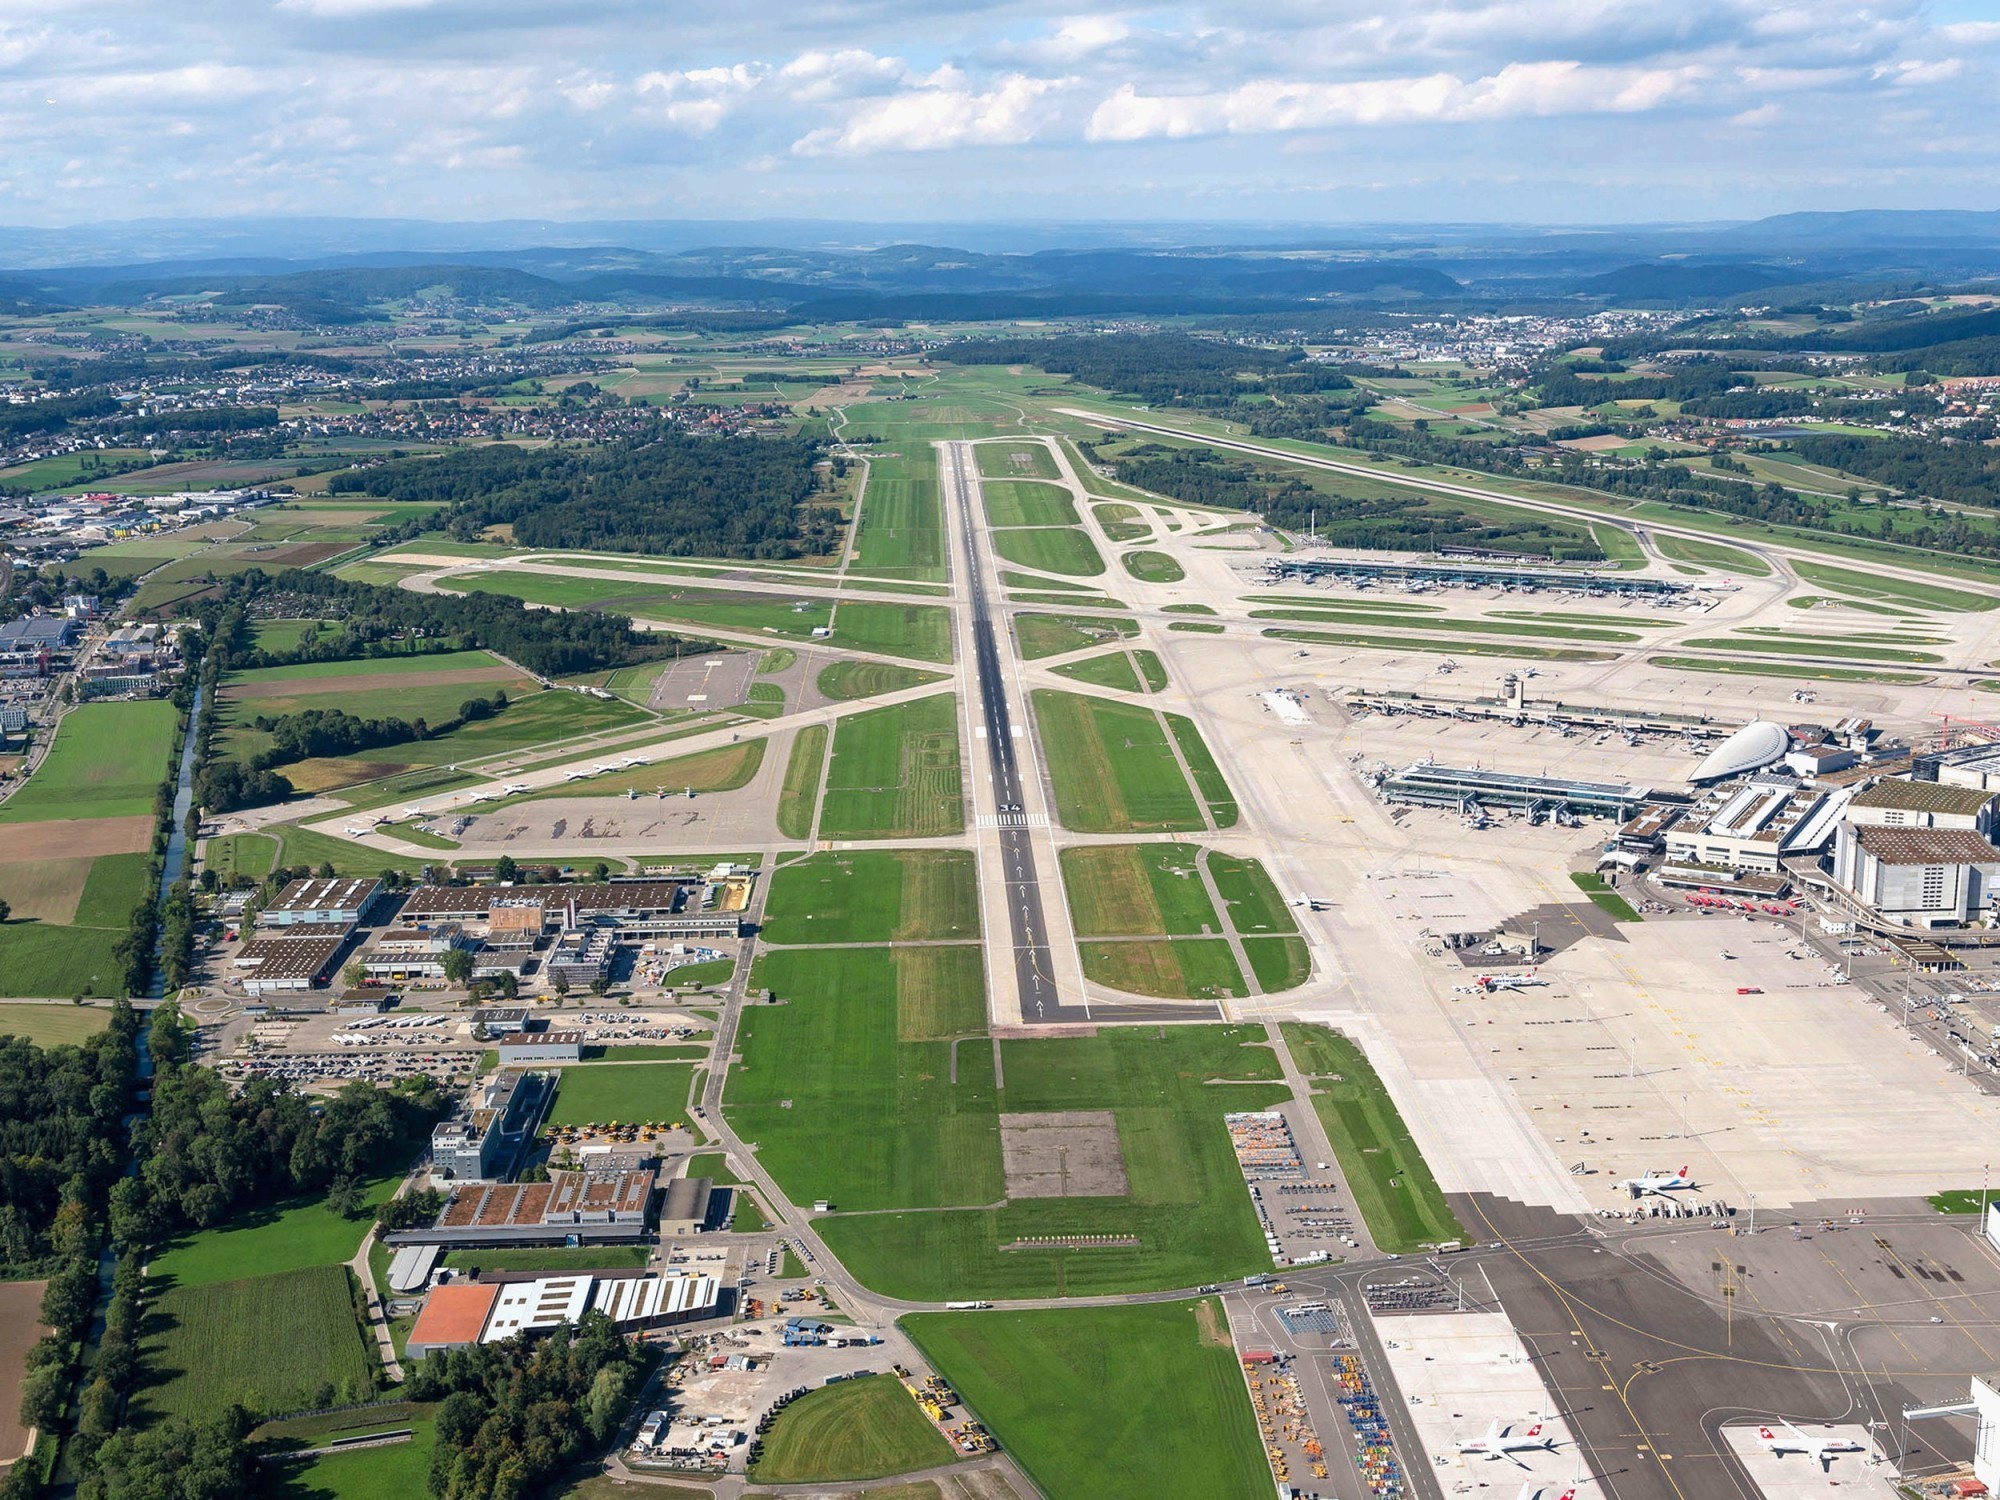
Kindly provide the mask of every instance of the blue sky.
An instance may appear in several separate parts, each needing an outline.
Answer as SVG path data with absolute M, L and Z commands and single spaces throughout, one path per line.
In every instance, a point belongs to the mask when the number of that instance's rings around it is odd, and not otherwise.
M 1404 0 L 1393 6 L 1298 0 L 1089 9 L 1072 4 L 654 0 L 3 0 L 0 30 L 0 223 L 53 224 L 145 216 L 316 214 L 434 218 L 824 217 L 879 220 L 1491 220 L 1577 223 L 1752 217 L 1785 210 L 1860 207 L 2000 208 L 1994 115 L 2000 0 L 1855 5 L 1845 0 Z

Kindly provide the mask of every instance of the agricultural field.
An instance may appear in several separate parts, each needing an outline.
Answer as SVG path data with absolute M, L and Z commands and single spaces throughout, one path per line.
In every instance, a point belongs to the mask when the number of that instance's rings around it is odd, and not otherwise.
M 1406 1254 L 1424 1245 L 1468 1237 L 1449 1207 L 1382 1082 L 1360 1048 L 1340 1032 L 1309 1023 L 1286 1022 L 1281 1029 L 1298 1070 L 1314 1082 L 1313 1104 L 1326 1128 L 1351 1193 L 1378 1247 Z
M 325 1266 L 167 1290 L 148 1299 L 139 1350 L 140 1386 L 132 1405 L 142 1420 L 175 1414 L 199 1419 L 235 1401 L 260 1410 L 295 1410 L 331 1399 L 348 1403 L 370 1395 L 379 1363 L 372 1340 L 366 1342 L 356 1313 L 350 1273 L 344 1267 Z
M 47 1329 L 40 1323 L 40 1306 L 47 1283 L 42 1281 L 0 1281 L 0 1465 L 11 1463 L 26 1451 L 29 1433 L 19 1420 L 21 1388 L 29 1350 Z
M 872 1479 L 948 1465 L 958 1456 L 896 1377 L 874 1375 L 814 1390 L 787 1407 L 765 1438 L 762 1457 L 749 1467 L 749 1479 L 759 1484 L 795 1484 Z
M 1158 715 L 1145 708 L 1053 690 L 1037 689 L 1032 694 L 1033 711 L 1055 793 L 1058 817 L 1065 829 L 1107 833 L 1200 831 L 1205 825 Z
M 22 787 L 0 806 L 0 824 L 151 816 L 156 788 L 170 775 L 169 759 L 178 718 L 173 704 L 163 701 L 90 703 L 65 714 L 47 759 Z
M 846 716 L 836 724 L 820 816 L 821 838 L 908 838 L 960 833 L 965 826 L 955 698 L 950 693 Z
M 967 850 L 922 849 L 822 853 L 780 867 L 772 877 L 761 938 L 767 942 L 785 945 L 978 939 L 980 928 L 973 855 Z
M 1227 1110 L 1265 1108 L 1287 1097 L 1260 1027 L 1204 1026 L 1106 1030 L 1095 1037 L 1006 1041 L 997 1109 L 1009 1112 L 1112 1111 L 1128 1187 L 1121 1196 L 1016 1198 L 999 1208 L 836 1214 L 815 1222 L 828 1244 L 862 1282 L 888 1295 L 929 1300 L 1091 1294 L 1185 1286 L 1269 1268 L 1269 1259 L 1222 1121 Z M 903 1110 L 897 1135 L 933 1137 L 936 1126 L 922 1109 Z M 1080 1248 L 1044 1242 L 1070 1236 L 1105 1236 L 1137 1242 Z M 811 1180 L 827 1173 L 823 1151 L 800 1162 L 796 1170 Z M 989 1048 L 961 1046 L 957 1057 L 961 1090 L 970 1064 Z M 793 1196 L 811 1196 L 812 1180 L 796 1185 L 773 1165 Z M 999 1176 L 998 1147 L 988 1128 L 972 1137 L 991 1141 L 992 1174 Z M 796 1085 L 775 1092 L 794 1099 L 793 1116 L 807 1102 Z M 985 1198 L 968 1189 L 965 1202 L 993 1202 L 990 1177 Z M 990 1089 L 990 1059 L 976 1065 Z M 770 1135 L 751 1128 L 744 1133 L 769 1145 Z M 1207 1080 L 1232 1080 L 1225 1092 Z M 952 1128 L 961 1137 L 967 1129 L 961 1117 Z
M 997 530 L 989 534 L 994 551 L 1001 557 L 1020 566 L 1075 577 L 1098 576 L 1106 571 L 1105 563 L 1087 534 L 1078 527 L 1047 526 Z
M 1220 1303 L 1208 1300 L 1115 1307 L 907 1315 L 901 1325 L 1050 1500 L 1153 1500 L 1166 1496 L 1200 1496 L 1204 1500 L 1261 1500 L 1271 1492 L 1271 1477 Z
M 375 1211 L 394 1194 L 402 1174 L 387 1174 L 363 1185 L 362 1208 L 353 1219 L 342 1217 L 327 1207 L 323 1197 L 260 1206 L 235 1213 L 224 1227 L 190 1231 L 153 1254 L 148 1274 L 179 1287 L 204 1286 L 281 1272 L 340 1265 L 351 1259 L 369 1228 Z
M 685 1120 L 694 1068 L 692 1063 L 591 1063 L 564 1067 L 556 1098 L 546 1117 L 550 1126 L 651 1122 L 672 1123 Z

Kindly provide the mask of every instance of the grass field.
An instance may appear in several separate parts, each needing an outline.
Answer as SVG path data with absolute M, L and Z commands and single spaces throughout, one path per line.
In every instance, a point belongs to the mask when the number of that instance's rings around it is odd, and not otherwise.
M 1114 652 L 1058 665 L 1052 669 L 1058 675 L 1094 686 L 1135 693 L 1143 689 L 1129 652 Z
M 1224 930 L 1198 874 L 1199 847 L 1187 844 L 1151 843 L 1147 844 L 1074 846 L 1060 851 L 1060 866 L 1077 937 L 1219 935 Z
M 121 972 L 111 957 L 112 949 L 128 927 L 133 909 L 151 895 L 153 872 L 148 853 L 0 862 L 0 895 L 14 905 L 13 917 L 0 928 L 0 996 L 61 999 L 83 994 L 106 995 L 117 989 Z M 72 825 L 57 823 L 12 825 L 10 837 L 46 841 L 52 830 L 59 839 Z M 115 830 L 116 825 L 101 820 L 95 827 Z M 0 1010 L 0 1027 L 7 1025 L 6 1013 Z
M 958 1455 L 894 1376 L 875 1375 L 813 1390 L 786 1408 L 765 1438 L 761 1459 L 749 1467 L 749 1479 L 762 1484 L 790 1484 L 873 1479 L 950 1464 Z
M 725 1108 L 731 1124 L 796 1202 L 827 1198 L 846 1210 L 990 1203 L 1002 1196 L 992 1051 L 985 1043 L 959 1048 L 954 1083 L 950 1041 L 924 1039 L 982 1031 L 986 1018 L 979 951 L 968 947 L 770 950 L 758 956 L 752 988 L 770 988 L 784 1004 L 744 1008 L 738 1042 L 743 1061 L 729 1070 Z
M 275 866 L 278 849 L 276 841 L 261 834 L 239 833 L 208 840 L 204 847 L 204 864 L 215 869 L 226 885 L 238 874 L 260 881 Z
M 182 1287 L 202 1286 L 280 1272 L 340 1265 L 353 1256 L 372 1221 L 372 1213 L 393 1194 L 401 1174 L 389 1174 L 364 1184 L 365 1211 L 351 1220 L 332 1213 L 321 1198 L 258 1206 L 233 1215 L 226 1227 L 187 1232 L 152 1256 L 148 1274 Z
M 1102 575 L 1106 570 L 1105 563 L 1087 534 L 1078 527 L 1036 527 L 999 530 L 989 533 L 993 549 L 1000 557 L 1023 567 L 1070 576 L 1083 577 Z
M 1146 832 L 1197 831 L 1205 827 L 1158 716 L 1148 709 L 1049 689 L 1037 689 L 1031 694 L 1036 727 L 1055 791 L 1058 817 L 1065 828 L 1087 832 Z
M 1137 550 L 1121 554 L 1121 561 L 1126 571 L 1140 581 L 1163 584 L 1181 581 L 1186 576 L 1180 564 L 1167 553 L 1151 550 Z
M 1281 1028 L 1298 1069 L 1315 1081 L 1314 1106 L 1326 1128 L 1353 1197 L 1378 1247 L 1405 1254 L 1432 1243 L 1469 1238 L 1456 1220 L 1381 1081 L 1359 1047 L 1347 1037 L 1323 1026 L 1289 1021 Z
M 1240 818 L 1239 808 L 1217 764 L 1192 720 L 1182 715 L 1168 713 L 1162 715 L 1185 761 L 1197 791 L 1207 805 L 1208 812 L 1218 828 L 1231 828 Z
M 950 693 L 846 716 L 836 724 L 820 816 L 821 838 L 891 838 L 936 836 L 964 831 L 964 813 L 955 699 Z
M 1260 632 L 1267 638 L 1307 644 L 1321 644 L 1400 653 L 1436 653 L 1447 656 L 1472 655 L 1544 661 L 1599 662 L 1615 659 L 1607 652 L 1474 639 L 1447 640 L 1373 633 L 1368 634 L 1273 628 Z M 1171 631 L 1210 634 L 1224 633 L 1224 626 L 1197 622 L 1175 622 L 1168 627 Z
M 1653 539 L 1655 547 L 1665 557 L 1682 562 L 1715 567 L 1733 572 L 1762 577 L 1771 574 L 1770 565 L 1752 554 L 1724 544 L 1666 534 L 1655 533 Z
M 1080 942 L 1079 952 L 1086 979 L 1122 992 L 1166 999 L 1216 1000 L 1247 995 L 1248 990 L 1227 942 L 1219 938 L 1199 939 Z
M 1678 670 L 1824 681 L 1842 681 L 1913 685 L 1929 680 L 1926 674 L 1839 667 L 1798 662 L 1763 661 L 1752 659 L 1676 655 L 1650 656 L 1649 664 Z
M 108 1025 L 110 1010 L 93 1006 L 47 1005 L 0 1005 L 0 1035 L 22 1037 L 42 1047 L 73 1044 L 82 1041 L 104 1029 Z
M 850 565 L 855 572 L 916 580 L 938 580 L 944 577 L 944 542 L 935 453 L 925 443 L 899 438 L 901 451 L 872 453 Z
M 1162 692 L 1169 684 L 1169 674 L 1157 653 L 1148 649 L 1138 649 L 1131 654 L 1139 670 L 1147 692 Z
M 972 853 L 964 850 L 915 850 L 824 853 L 780 867 L 772 877 L 761 938 L 767 942 L 792 945 L 957 939 L 977 941 L 980 929 L 977 887 Z
M 1228 1110 L 1266 1108 L 1286 1096 L 1260 1028 L 1212 1026 L 1108 1029 L 1095 1037 L 1004 1042 L 1000 1108 L 1009 1111 L 1112 1110 L 1130 1188 L 1128 1197 L 1026 1198 L 995 1208 L 828 1216 L 815 1222 L 830 1246 L 862 1281 L 890 1295 L 930 1300 L 1082 1294 L 1185 1286 L 1269 1268 L 1269 1259 L 1221 1118 Z M 1051 1236 L 1132 1236 L 1138 1245 L 1071 1249 L 1033 1243 Z M 959 1047 L 960 1088 L 975 1054 L 990 1050 L 969 1044 Z M 922 1115 L 906 1115 L 901 1133 L 932 1135 Z M 997 1146 L 987 1145 L 994 1179 L 998 1178 Z
M 1799 560 L 1793 565 L 1802 580 L 1834 592 L 1864 599 L 1950 612 L 1986 612 L 2000 606 L 2000 598 L 1948 587 L 1859 572 L 1811 561 Z
M 90 703 L 71 710 L 62 719 L 47 758 L 22 787 L 0 806 L 0 824 L 134 816 L 151 813 L 156 790 L 171 771 L 169 760 L 178 716 L 172 704 L 164 701 Z
M 1152 528 L 1138 520 L 1141 514 L 1137 507 L 1125 503 L 1113 502 L 1095 505 L 1092 512 L 1108 539 L 1116 544 L 1151 538 Z
M 1610 889 L 1603 877 L 1592 872 L 1573 872 L 1570 879 L 1596 905 L 1620 922 L 1638 922 L 1644 919 L 1626 899 Z
M 1984 1205 L 1993 1201 L 2000 1201 L 2000 1195 L 1990 1188 L 1952 1190 L 1929 1196 L 1925 1201 L 1936 1211 L 1943 1214 L 1976 1214 L 1981 1212 Z
M 937 605 L 842 601 L 834 612 L 834 640 L 855 649 L 946 664 L 952 660 L 950 612 Z
M 908 1315 L 901 1325 L 1050 1500 L 1163 1500 L 1167 1497 L 1198 1497 L 1202 1500 L 1266 1500 L 1273 1486 L 1253 1414 L 1219 1304 L 1211 1300 L 1116 1307 Z
M 529 602 L 573 608 L 595 607 L 642 618 L 743 633 L 764 634 L 796 639 L 809 639 L 812 628 L 829 624 L 831 605 L 826 600 L 802 594 L 796 601 L 761 593 L 732 593 L 726 589 L 672 583 L 665 574 L 658 583 L 501 569 L 443 577 L 439 585 L 449 591 L 507 594 Z
M 148 1301 L 142 1320 L 140 1347 L 140 1388 L 132 1404 L 142 1419 L 175 1414 L 199 1419 L 235 1401 L 259 1410 L 279 1412 L 317 1405 L 327 1391 L 343 1403 L 366 1398 L 379 1364 L 371 1344 L 364 1344 L 345 1268 L 323 1266 L 231 1281 L 171 1288 Z
M 1014 615 L 1013 625 L 1020 654 L 1027 659 L 1038 659 L 1137 635 L 1138 627 L 1134 622 L 1113 617 L 1095 616 L 1027 614 Z
M 801 729 L 794 739 L 781 789 L 775 817 L 779 831 L 786 838 L 803 839 L 809 836 L 817 803 L 828 732 L 827 725 L 815 724 Z
M 1243 943 L 1245 954 L 1260 989 L 1267 993 L 1276 993 L 1305 983 L 1311 976 L 1310 951 L 1303 938 L 1295 936 L 1245 938 Z
M 413 876 L 419 874 L 427 863 L 450 863 L 446 861 L 429 861 L 375 850 L 342 838 L 323 834 L 294 825 L 287 824 L 274 827 L 269 831 L 283 842 L 279 860 L 289 865 L 310 865 L 331 864 L 338 875 L 375 876 L 388 868 Z
M 980 476 L 991 479 L 1056 479 L 1060 476 L 1054 459 L 1045 444 L 1037 442 L 993 442 L 978 444 L 974 450 Z
M 418 1496 L 427 1492 L 428 1477 L 436 1443 L 435 1422 L 424 1418 L 397 1421 L 382 1430 L 407 1427 L 412 1433 L 410 1441 L 319 1456 L 264 1471 L 276 1476 L 267 1492 L 276 1500 L 375 1500 L 388 1496 Z
M 944 674 L 888 663 L 849 660 L 835 663 L 823 669 L 817 677 L 817 688 L 823 696 L 836 701 L 851 701 L 880 695 L 944 680 Z
M 497 800 L 484 806 L 486 811 L 540 800 L 581 797 L 621 797 L 628 789 L 649 796 L 663 786 L 673 793 L 689 788 L 700 794 L 737 790 L 749 784 L 760 770 L 769 742 L 760 738 L 724 745 L 689 755 L 593 776 L 581 782 L 559 782 L 546 789 Z
M 557 1095 L 546 1119 L 549 1125 L 567 1125 L 652 1122 L 671 1123 L 685 1121 L 694 1066 L 690 1063 L 599 1063 L 563 1068 Z
M 1284 899 L 1259 861 L 1210 852 L 1208 859 L 1210 875 L 1227 908 L 1230 923 L 1240 935 L 1296 934 L 1297 928 Z
M 454 1269 L 492 1271 L 539 1271 L 558 1272 L 599 1269 L 604 1270 L 643 1269 L 650 1259 L 650 1247 L 643 1245 L 615 1245 L 577 1248 L 551 1247 L 520 1249 L 465 1249 L 448 1251 L 441 1264 Z
M 1079 519 L 1068 491 L 1057 485 L 1027 481 L 1017 482 L 988 480 L 981 489 L 990 525 L 996 528 L 1055 526 L 1074 527 Z

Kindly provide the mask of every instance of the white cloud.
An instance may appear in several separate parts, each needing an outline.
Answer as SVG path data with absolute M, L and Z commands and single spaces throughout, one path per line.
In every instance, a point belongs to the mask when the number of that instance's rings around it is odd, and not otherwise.
M 768 77 L 769 69 L 760 62 L 673 72 L 651 72 L 639 78 L 637 89 L 642 98 L 658 94 L 663 101 L 649 109 L 650 117 L 689 134 L 705 135 L 714 131 Z
M 309 16 L 318 19 L 348 19 L 363 18 L 397 12 L 430 9 L 437 0 L 279 0 L 276 7 L 279 11 Z
M 907 66 L 898 58 L 878 56 L 864 49 L 852 48 L 829 51 L 807 51 L 780 68 L 777 76 L 790 97 L 803 103 L 844 99 L 894 86 L 908 75 Z
M 1044 103 L 1050 95 L 1069 86 L 1074 80 L 1037 79 L 1016 72 L 985 91 L 971 88 L 954 68 L 943 68 L 924 81 L 927 86 L 861 105 L 843 125 L 814 130 L 798 140 L 792 149 L 799 155 L 840 155 L 879 152 L 920 152 L 960 147 L 1022 144 L 1034 137 L 1050 118 Z
M 1179 139 L 1212 134 L 1241 135 L 1359 125 L 1434 122 L 1466 122 L 1552 115 L 1643 112 L 1685 94 L 1703 76 L 1700 69 L 1591 68 L 1574 62 L 1510 64 L 1495 75 L 1467 82 L 1449 74 L 1336 83 L 1257 81 L 1223 93 L 1147 96 L 1128 83 L 1098 105 L 1085 132 L 1095 142 Z

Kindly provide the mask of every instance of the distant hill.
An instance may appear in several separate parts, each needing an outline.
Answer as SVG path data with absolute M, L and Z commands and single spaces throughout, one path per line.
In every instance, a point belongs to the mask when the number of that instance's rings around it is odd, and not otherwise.
M 1800 280 L 1802 276 L 1750 263 L 1706 263 L 1658 262 L 1632 265 L 1578 282 L 1576 289 L 1584 294 L 1623 301 L 1708 301 Z

